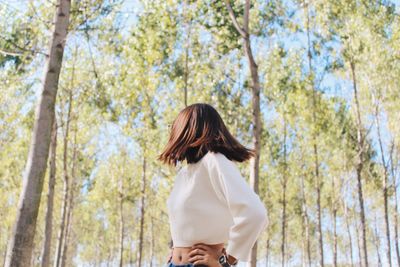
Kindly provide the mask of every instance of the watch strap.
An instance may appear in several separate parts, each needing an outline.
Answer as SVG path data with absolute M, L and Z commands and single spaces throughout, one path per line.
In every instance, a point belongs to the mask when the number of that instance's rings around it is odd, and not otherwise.
M 230 266 L 236 266 L 238 262 L 237 258 L 235 261 L 236 262 L 231 263 L 229 262 L 229 258 L 227 252 L 226 254 L 226 250 L 224 247 L 222 251 L 225 256 L 226 260 L 226 261 L 229 265 Z

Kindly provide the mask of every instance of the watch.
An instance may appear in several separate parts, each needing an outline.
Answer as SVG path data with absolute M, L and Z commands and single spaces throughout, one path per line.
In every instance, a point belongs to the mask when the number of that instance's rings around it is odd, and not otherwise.
M 232 266 L 228 263 L 226 255 L 223 253 L 219 258 L 218 260 L 221 266 L 224 267 L 228 267 Z
M 225 249 L 225 247 L 222 252 L 223 252 L 221 256 L 220 256 L 218 260 L 221 266 L 225 267 L 236 266 L 237 262 L 238 262 L 237 260 L 232 264 L 231 265 L 228 261 L 227 255 Z

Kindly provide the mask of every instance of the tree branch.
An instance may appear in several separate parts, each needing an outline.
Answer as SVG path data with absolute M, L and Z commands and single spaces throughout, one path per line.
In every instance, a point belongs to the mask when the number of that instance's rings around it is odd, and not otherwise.
M 244 29 L 245 33 L 249 34 L 249 16 L 250 4 L 250 0 L 246 0 L 244 14 Z
M 226 5 L 230 16 L 235 27 L 239 33 L 243 38 L 247 38 L 248 34 L 243 28 L 241 28 L 235 16 L 229 0 L 225 0 Z M 247 2 L 246 4 L 246 9 L 247 7 Z
M 5 56 L 21 56 L 24 54 L 16 52 L 11 52 L 0 49 L 0 54 L 3 54 Z

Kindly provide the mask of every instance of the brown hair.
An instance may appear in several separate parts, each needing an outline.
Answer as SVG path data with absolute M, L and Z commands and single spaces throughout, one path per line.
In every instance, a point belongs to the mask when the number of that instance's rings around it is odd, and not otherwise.
M 187 163 L 197 163 L 208 151 L 219 152 L 225 155 L 228 159 L 240 162 L 247 160 L 255 155 L 254 149 L 249 149 L 240 144 L 235 137 L 231 135 L 218 112 L 210 105 L 204 103 L 198 103 L 185 107 L 177 116 L 172 125 L 169 140 L 163 152 L 157 158 L 164 163 L 176 166 L 177 161 L 182 161 L 186 159 Z

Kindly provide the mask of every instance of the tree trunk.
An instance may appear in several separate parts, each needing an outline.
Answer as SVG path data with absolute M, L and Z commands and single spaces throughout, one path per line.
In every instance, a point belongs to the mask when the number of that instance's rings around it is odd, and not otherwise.
M 59 231 L 58 236 L 55 258 L 54 263 L 54 267 L 60 267 L 63 255 L 63 249 L 64 247 L 66 227 L 65 227 L 68 214 L 68 206 L 70 190 L 70 178 L 68 172 L 68 149 L 69 133 L 71 117 L 72 107 L 72 87 L 69 92 L 68 110 L 66 119 L 65 124 L 65 128 L 63 140 L 63 183 L 64 183 L 62 204 L 61 213 L 61 218 Z
M 45 238 L 42 253 L 41 260 L 42 258 L 41 265 L 43 267 L 50 267 L 50 257 L 52 234 L 53 211 L 54 195 L 54 190 L 56 175 L 56 157 L 57 135 L 57 124 L 56 119 L 54 119 L 52 136 L 51 143 L 51 148 L 50 169 L 48 189 L 47 202 L 47 207 L 45 221 Z
M 281 226 L 282 231 L 281 242 L 281 263 L 282 267 L 286 266 L 286 257 L 285 253 L 286 243 L 286 204 L 287 206 L 286 199 L 287 175 L 287 162 L 286 147 L 287 129 L 286 116 L 284 113 L 284 127 L 283 146 L 284 155 L 283 153 L 284 160 L 283 164 L 284 166 L 282 184 L 282 205 Z
M 399 267 L 400 265 L 400 248 L 399 244 L 398 223 L 398 198 L 397 193 L 398 183 L 396 178 L 396 174 L 394 166 L 395 164 L 393 157 L 394 141 L 392 141 L 392 147 L 390 155 L 391 167 L 391 175 L 393 179 L 394 197 L 395 208 L 394 215 L 394 230 L 395 240 L 394 238 L 395 244 L 396 256 L 398 264 Z
M 43 186 L 44 177 L 47 165 L 51 135 L 54 118 L 54 107 L 55 105 L 59 78 L 69 22 L 70 6 L 70 0 L 61 0 L 58 4 L 54 21 L 55 26 L 51 40 L 49 52 L 47 59 L 43 83 L 43 90 L 36 109 L 34 126 L 29 153 L 24 174 L 22 190 L 19 201 L 16 219 L 13 229 L 9 247 L 5 267 L 25 267 L 30 265 L 37 218 Z
M 383 149 L 383 144 L 381 135 L 381 131 L 379 115 L 379 101 L 376 105 L 376 111 L 375 118 L 377 127 L 378 141 L 381 155 L 381 159 L 384 170 L 384 174 L 382 178 L 382 194 L 384 205 L 384 218 L 385 222 L 386 242 L 386 254 L 388 265 L 388 266 L 392 266 L 391 258 L 391 254 L 390 231 L 389 214 L 388 207 L 388 168 L 385 156 L 385 153 Z
M 375 231 L 374 238 L 374 242 L 376 250 L 378 262 L 378 266 L 382 266 L 382 262 L 379 250 L 380 246 L 379 235 L 377 227 L 377 219 L 375 215 L 375 222 L 374 233 Z
M 335 190 L 336 186 L 335 183 L 335 179 L 333 175 L 332 178 L 332 203 L 333 231 L 333 266 L 335 267 L 339 266 L 337 264 L 337 246 L 338 248 L 337 242 L 338 238 L 337 233 L 337 214 L 336 197 Z
M 124 225 L 123 206 L 123 199 L 124 195 L 123 186 L 123 177 L 124 176 L 120 175 L 119 180 L 118 200 L 119 206 L 119 254 L 119 267 L 122 267 L 123 265 L 124 244 L 124 231 L 125 223 Z
M 305 238 L 307 254 L 307 258 L 308 266 L 311 267 L 311 254 L 310 237 L 310 233 L 309 220 L 307 206 L 306 198 L 305 193 L 304 177 L 305 176 L 301 175 L 301 190 L 302 210 L 302 218 L 304 229 L 305 234 Z
M 351 261 L 351 265 L 352 267 L 356 266 L 354 265 L 353 250 L 353 245 L 351 233 L 350 229 L 350 225 L 348 216 L 348 212 L 347 207 L 345 203 L 345 200 L 343 200 L 344 209 L 344 213 L 346 224 L 347 232 L 349 241 L 350 257 Z
M 266 261 L 266 265 L 264 266 L 269 267 L 269 262 L 270 258 L 269 260 L 270 248 L 270 235 L 268 234 L 266 242 L 266 255 L 265 259 Z
M 313 77 L 314 73 L 312 65 L 312 54 L 311 50 L 310 29 L 309 4 L 305 4 L 306 10 L 306 20 L 308 52 L 307 53 L 309 69 L 309 82 L 312 89 L 312 101 L 313 105 L 312 114 L 313 125 L 312 132 L 313 147 L 314 165 L 314 173 L 316 182 L 317 200 L 317 215 L 318 229 L 319 253 L 319 262 L 320 266 L 324 267 L 324 251 L 323 247 L 324 245 L 323 241 L 322 222 L 321 192 L 322 188 L 322 184 L 320 180 L 319 167 L 319 162 L 317 140 L 317 136 L 316 123 L 317 125 L 316 112 L 317 105 L 316 100 L 316 90 Z
M 260 140 L 262 129 L 260 114 L 260 85 L 258 71 L 258 67 L 254 59 L 251 47 L 251 43 L 249 29 L 249 20 L 250 0 L 246 0 L 243 19 L 243 28 L 240 27 L 236 19 L 229 0 L 225 0 L 225 1 L 229 14 L 236 29 L 242 37 L 244 49 L 248 60 L 252 82 L 252 112 L 253 138 L 253 143 L 255 152 L 255 156 L 250 159 L 250 184 L 256 194 L 259 192 L 259 166 L 261 146 Z M 251 259 L 248 265 L 252 267 L 255 267 L 257 262 L 257 241 L 252 248 Z
M 151 239 L 150 243 L 151 241 L 150 248 L 150 267 L 153 267 L 154 253 L 154 238 L 155 240 L 154 231 L 154 219 L 152 215 L 151 218 Z
M 362 267 L 363 265 L 362 254 L 361 249 L 360 232 L 358 229 L 358 224 L 356 219 L 356 224 L 355 229 L 356 229 L 357 245 L 359 261 L 359 266 Z M 355 216 L 355 211 L 353 211 L 354 213 Z
M 61 255 L 61 265 L 59 266 L 63 267 L 66 266 L 68 252 L 69 242 L 69 238 L 71 230 L 72 224 L 72 219 L 74 204 L 74 196 L 76 180 L 77 148 L 77 140 L 76 142 L 77 136 L 77 130 L 75 127 L 74 136 L 74 140 L 73 155 L 72 159 L 71 178 L 71 182 L 69 195 L 67 209 L 66 227 L 65 230 L 63 246 Z
M 186 108 L 188 104 L 188 87 L 189 69 L 189 65 L 188 67 L 189 61 L 189 50 L 190 44 L 191 26 L 186 17 L 187 15 L 186 13 L 188 9 L 189 1 L 186 0 L 183 5 L 185 18 L 185 22 L 187 29 L 186 35 L 185 52 L 185 62 L 184 81 L 184 104 Z
M 72 226 L 73 203 L 73 188 L 71 188 L 70 196 L 69 199 L 67 217 L 66 222 L 66 226 L 65 230 L 63 246 L 62 251 L 61 263 L 60 265 L 61 267 L 65 267 L 67 264 L 67 259 L 69 244 L 69 238 Z
M 354 98 L 355 99 L 357 123 L 357 148 L 358 160 L 356 166 L 357 179 L 358 187 L 358 194 L 360 209 L 360 215 L 362 231 L 362 242 L 363 256 L 363 260 L 365 267 L 368 267 L 367 238 L 366 235 L 366 224 L 364 203 L 362 183 L 362 175 L 364 160 L 364 142 L 365 140 L 363 134 L 362 127 L 361 114 L 359 102 L 358 98 L 357 83 L 356 75 L 355 64 L 351 59 L 350 61 L 350 65 L 353 84 Z
M 266 267 L 270 266 L 269 265 L 270 259 L 271 241 L 271 224 L 268 224 L 267 227 L 266 253 Z M 268 201 L 272 200 L 271 199 L 271 195 L 269 181 L 267 178 L 266 183 L 266 196 Z M 267 220 L 269 221 L 271 220 L 270 216 L 271 216 L 270 212 L 267 212 Z
M 143 155 L 142 178 L 141 201 L 140 225 L 139 242 L 138 261 L 137 266 L 140 267 L 142 266 L 142 258 L 143 250 L 144 242 L 143 244 L 144 227 L 145 207 L 145 198 L 146 178 L 146 157 L 147 156 Z

